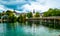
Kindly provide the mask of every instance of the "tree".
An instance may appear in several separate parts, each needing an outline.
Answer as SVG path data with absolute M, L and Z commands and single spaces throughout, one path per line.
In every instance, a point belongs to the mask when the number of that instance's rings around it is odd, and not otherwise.
M 17 20 L 20 22 L 25 22 L 26 20 L 26 14 L 20 14 L 20 15 Z
M 6 15 L 8 15 L 8 21 L 13 21 L 13 22 L 17 20 L 17 18 L 14 14 L 14 11 L 8 10 L 6 11 Z
M 32 12 L 28 12 L 30 13 L 27 13 L 27 16 L 28 18 L 32 18 L 33 17 Z
M 20 21 L 22 21 L 23 18 L 21 14 L 20 14 L 17 20 Z
M 23 22 L 27 21 L 26 20 L 26 14 L 25 14 L 21 17 L 23 17 Z
M 17 17 L 14 15 L 10 16 L 8 16 L 9 21 L 15 22 L 16 20 L 17 22 Z
M 43 14 L 45 15 L 42 15 L 46 17 L 51 16 L 60 16 L 60 9 L 54 8 L 55 9 L 50 8 L 49 10 L 44 12 Z
M 6 13 L 6 15 L 11 16 L 15 14 L 13 14 L 14 12 L 10 10 L 9 10 L 7 10 Z
M 36 12 L 35 15 L 35 17 L 40 17 L 40 13 L 38 12 Z

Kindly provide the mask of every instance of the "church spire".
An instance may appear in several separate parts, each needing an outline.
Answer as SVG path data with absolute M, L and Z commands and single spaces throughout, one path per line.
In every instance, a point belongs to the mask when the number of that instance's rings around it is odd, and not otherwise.
M 33 9 L 33 13 L 35 13 L 35 9 Z

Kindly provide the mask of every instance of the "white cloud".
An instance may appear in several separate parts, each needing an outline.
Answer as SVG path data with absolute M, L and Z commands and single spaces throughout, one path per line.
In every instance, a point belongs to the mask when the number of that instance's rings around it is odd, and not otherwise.
M 8 8 L 6 8 L 2 5 L 0 5 L 0 12 L 4 11 Z
M 41 12 L 42 10 L 42 12 L 48 10 L 48 8 L 50 7 L 41 5 L 36 2 L 32 2 L 31 5 L 27 4 L 26 4 L 22 6 L 23 10 L 27 11 L 31 11 L 32 12 L 34 8 L 37 12 L 38 11 Z
M 59 8 L 60 7 L 59 2 L 60 4 L 60 0 L 47 0 L 46 3 L 46 5 L 52 8 Z
M 24 9 L 22 10 L 29 11 L 33 11 L 34 8 L 36 11 L 41 11 L 42 12 L 46 11 L 50 8 L 60 8 L 60 4 L 59 6 L 60 1 L 58 0 L 35 0 L 37 1 L 32 1 L 28 2 L 31 4 L 26 4 L 21 7 L 22 8 Z M 18 8 L 20 8 L 19 6 Z
M 0 0 L 0 3 L 7 5 L 11 5 L 22 4 L 27 2 L 24 0 L 11 0 L 7 1 L 9 0 L 6 1 Z
M 0 0 L 0 3 L 3 4 L 3 5 L 1 5 L 0 4 L 0 11 L 7 10 L 8 9 L 13 10 L 13 9 L 8 8 L 4 6 L 2 6 L 5 5 L 18 5 L 16 9 L 18 10 L 21 9 L 23 10 L 18 12 L 21 12 L 33 11 L 34 8 L 36 11 L 40 11 L 43 12 L 49 9 L 50 8 L 60 8 L 60 4 L 59 6 L 60 0 L 38 0 L 34 1 L 32 0 L 28 0 L 28 2 L 25 0 L 10 0 L 6 1 Z M 23 6 L 21 7 L 20 8 L 21 5 L 19 4 L 24 4 Z M 26 3 L 25 5 L 24 3 Z M 9 1 L 9 2 L 8 3 L 8 1 Z
M 36 2 L 41 3 L 39 4 L 44 3 L 45 4 L 47 0 L 36 0 Z
M 35 1 L 30 1 L 30 4 L 26 4 L 21 7 L 17 7 L 17 9 L 22 8 L 23 9 L 23 11 L 26 11 L 27 12 L 27 11 L 31 11 L 32 13 L 33 9 L 35 9 L 35 11 L 44 12 L 44 11 L 48 10 L 49 7 L 45 5 L 42 5 L 46 3 L 45 0 L 36 0 L 36 2 Z M 43 4 L 42 3 L 43 3 Z

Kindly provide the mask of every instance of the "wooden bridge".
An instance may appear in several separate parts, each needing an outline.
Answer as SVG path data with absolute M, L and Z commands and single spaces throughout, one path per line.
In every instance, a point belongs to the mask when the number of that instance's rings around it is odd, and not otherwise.
M 49 22 L 53 21 L 56 22 L 56 21 L 60 22 L 60 16 L 56 16 L 58 17 L 40 17 L 30 18 L 26 18 L 27 21 L 40 21 Z M 4 20 L 0 19 L 0 23 L 2 21 L 6 21 L 8 20 Z
M 25 19 L 28 21 L 38 21 L 49 22 L 53 22 L 51 21 L 56 22 L 60 22 L 60 16 L 56 16 L 58 17 L 41 17 L 29 18 Z
M 34 18 L 28 18 L 25 20 L 42 20 L 40 19 L 45 20 L 51 20 L 55 19 L 56 20 L 60 20 L 60 17 L 36 17 Z

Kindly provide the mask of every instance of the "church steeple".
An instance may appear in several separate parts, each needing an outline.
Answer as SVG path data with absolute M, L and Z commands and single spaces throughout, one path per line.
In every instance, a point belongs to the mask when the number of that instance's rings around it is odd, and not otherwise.
M 35 9 L 33 9 L 33 13 L 35 13 Z

